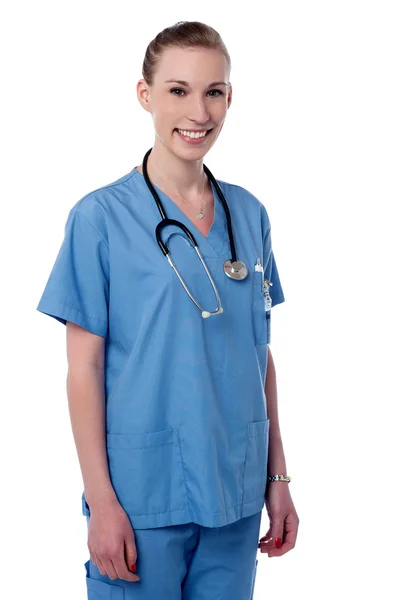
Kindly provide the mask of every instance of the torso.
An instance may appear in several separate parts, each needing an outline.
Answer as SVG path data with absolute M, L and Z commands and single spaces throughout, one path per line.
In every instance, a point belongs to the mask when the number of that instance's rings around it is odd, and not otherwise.
M 204 201 L 203 218 L 199 220 L 196 216 L 201 205 L 201 199 L 194 201 L 192 208 L 185 203 L 175 194 L 171 196 L 169 192 L 165 192 L 168 196 L 180 209 L 200 232 L 206 238 L 208 235 L 214 220 L 214 197 L 212 188 L 208 180 L 207 182 L 203 199 Z M 142 175 L 142 170 L 141 165 L 135 167 Z M 162 191 L 164 191 L 162 187 L 157 185 Z
M 104 385 L 107 402 L 106 438 L 110 476 L 119 501 L 135 528 L 155 528 L 194 522 L 207 527 L 221 527 L 263 509 L 267 469 L 268 422 L 265 398 L 269 321 L 266 317 L 261 273 L 254 270 L 257 257 L 265 264 L 265 278 L 275 280 L 271 292 L 279 294 L 279 282 L 273 264 L 267 214 L 259 201 L 242 187 L 220 182 L 231 210 L 239 257 L 249 268 L 248 277 L 239 282 L 226 276 L 224 264 L 231 256 L 226 217 L 217 196 L 214 201 L 217 219 L 205 239 L 198 226 L 205 234 L 210 224 L 205 208 L 205 223 L 195 218 L 195 210 L 187 217 L 178 204 L 162 192 L 166 215 L 186 224 L 195 237 L 221 301 L 223 313 L 204 319 L 199 309 L 214 311 L 217 306 L 215 292 L 199 258 L 179 228 L 165 229 L 162 238 L 189 292 L 200 305 L 196 306 L 161 250 L 154 233 L 161 217 L 141 172 L 129 173 L 82 199 L 76 209 L 74 234 L 66 237 L 65 249 L 56 269 L 43 306 L 49 313 L 72 319 L 105 336 L 107 340 L 104 369 Z M 79 252 L 97 259 L 81 261 L 77 269 L 75 254 Z M 59 303 L 60 295 L 67 304 Z M 193 195 L 188 200 L 200 200 Z

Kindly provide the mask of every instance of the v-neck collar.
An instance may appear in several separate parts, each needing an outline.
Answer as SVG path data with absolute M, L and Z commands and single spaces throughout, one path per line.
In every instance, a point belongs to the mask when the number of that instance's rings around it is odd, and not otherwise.
M 207 236 L 204 236 L 201 232 L 172 199 L 153 183 L 153 185 L 164 207 L 167 218 L 173 219 L 182 222 L 192 233 L 204 257 L 219 257 L 223 251 L 227 237 L 227 224 L 225 212 L 216 190 L 211 182 L 214 200 L 214 219 Z M 142 184 L 148 195 L 151 201 L 151 206 L 160 220 L 161 216 L 155 201 L 145 181 L 143 174 L 134 167 L 133 171 Z

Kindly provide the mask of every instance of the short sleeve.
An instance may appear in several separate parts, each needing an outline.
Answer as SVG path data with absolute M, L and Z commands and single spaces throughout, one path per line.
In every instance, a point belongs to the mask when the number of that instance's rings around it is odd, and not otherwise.
M 64 239 L 38 305 L 37 310 L 52 317 L 64 325 L 70 321 L 100 336 L 106 337 L 108 328 L 109 270 L 109 259 L 107 242 L 91 222 L 77 209 L 73 208 L 70 212 L 66 223 Z
M 263 251 L 264 277 L 272 283 L 269 289 L 269 291 L 272 303 L 272 308 L 277 305 L 284 302 L 285 298 L 279 274 L 273 249 L 272 250 L 271 231 L 269 226 L 263 241 Z M 270 344 L 271 336 L 271 311 L 266 312 L 266 318 L 268 322 L 267 333 L 267 344 Z
M 276 262 L 273 250 L 271 253 L 271 268 L 270 272 L 265 270 L 265 278 L 272 282 L 272 285 L 269 290 L 272 301 L 272 307 L 285 301 L 285 298 L 280 279 L 279 274 L 276 263 Z

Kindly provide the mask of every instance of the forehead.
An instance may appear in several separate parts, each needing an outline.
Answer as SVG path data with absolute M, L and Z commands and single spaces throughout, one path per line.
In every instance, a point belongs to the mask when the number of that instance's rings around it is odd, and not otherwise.
M 175 79 L 184 80 L 190 83 L 199 77 L 206 83 L 209 81 L 228 81 L 228 65 L 223 53 L 219 49 L 197 48 L 183 48 L 174 47 L 165 49 L 157 65 L 156 78 L 159 83 L 164 84 L 166 79 Z

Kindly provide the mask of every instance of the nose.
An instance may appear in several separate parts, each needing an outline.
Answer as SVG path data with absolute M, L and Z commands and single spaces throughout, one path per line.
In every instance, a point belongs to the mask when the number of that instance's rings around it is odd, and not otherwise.
M 205 98 L 201 95 L 191 94 L 190 103 L 187 116 L 189 119 L 199 124 L 199 125 L 207 123 L 209 120 L 209 109 Z

